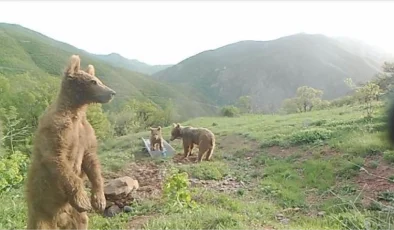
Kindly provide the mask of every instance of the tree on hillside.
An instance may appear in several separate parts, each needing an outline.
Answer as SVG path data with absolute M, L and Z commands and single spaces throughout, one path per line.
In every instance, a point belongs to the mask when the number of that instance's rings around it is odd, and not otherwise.
M 164 110 L 157 105 L 151 101 L 138 101 L 133 99 L 128 102 L 123 109 L 133 115 L 127 118 L 135 120 L 133 121 L 126 121 L 124 124 L 132 125 L 129 127 L 133 127 L 134 131 L 139 131 L 144 130 L 151 126 L 164 126 L 169 125 L 173 118 L 175 114 L 173 111 L 174 106 L 170 100 L 166 105 Z
M 111 129 L 110 123 L 107 117 L 104 113 L 102 109 L 102 104 L 93 104 L 88 107 L 87 115 L 87 119 L 94 129 L 97 137 L 99 139 L 103 139 L 107 137 L 110 132 L 110 127 Z
M 288 114 L 301 112 L 299 107 L 298 98 L 287 98 L 289 99 L 285 99 L 282 103 L 282 108 L 285 113 Z
M 140 127 L 139 121 L 138 121 L 135 113 L 129 106 L 125 106 L 119 111 L 110 113 L 109 118 L 113 127 L 113 135 L 116 136 L 123 136 L 128 134 Z
M 245 113 L 250 113 L 252 111 L 252 107 L 251 98 L 250 96 L 240 96 L 236 103 L 236 107 L 238 107 L 240 111 L 240 112 Z
M 378 98 L 382 90 L 381 90 L 380 86 L 372 81 L 370 81 L 365 84 L 361 86 L 357 86 L 353 83 L 351 78 L 347 78 L 346 80 L 345 78 L 345 82 L 350 88 L 355 90 L 355 92 L 354 96 L 360 103 L 364 104 L 365 109 L 367 114 L 367 117 L 371 117 L 374 111 L 374 106 L 373 102 L 378 100 Z
M 151 126 L 167 126 L 171 124 L 179 116 L 175 111 L 174 103 L 170 100 L 164 105 L 164 109 L 161 108 L 154 103 L 150 101 L 138 101 L 134 99 L 127 102 L 120 110 L 115 113 L 111 113 L 109 117 L 113 126 L 113 131 L 115 136 L 121 136 L 126 135 L 132 132 L 138 132 L 146 129 Z
M 383 73 L 378 73 L 373 81 L 373 83 L 377 84 L 381 90 L 386 91 L 390 91 L 394 82 L 394 63 L 389 62 L 385 62 L 382 66 Z
M 167 126 L 171 124 L 176 120 L 177 120 L 179 116 L 175 111 L 175 107 L 173 102 L 171 99 L 165 104 L 163 112 L 163 121 L 162 126 Z
M 19 118 L 19 115 L 16 108 L 12 106 L 8 109 L 0 108 L 0 119 L 2 122 L 4 130 L 3 129 L 4 135 L 5 136 L 1 139 L 3 140 L 7 148 L 13 153 L 16 151 L 16 147 L 21 143 L 26 143 L 28 138 L 30 134 L 29 129 L 29 127 L 23 124 L 23 119 Z
M 286 113 L 305 112 L 311 111 L 314 108 L 318 106 L 322 103 L 322 99 L 323 91 L 307 86 L 302 86 L 297 89 L 296 93 L 296 97 L 287 99 L 282 102 L 282 108 Z
M 373 101 L 378 99 L 378 95 L 379 95 L 381 90 L 380 89 L 379 85 L 376 84 L 371 82 L 368 82 L 368 83 L 359 89 L 358 88 L 358 93 L 361 95 L 366 106 L 367 116 L 369 117 L 372 115 L 373 111 Z
M 301 111 L 305 112 L 310 111 L 311 111 L 313 107 L 317 105 L 321 102 L 321 98 L 323 94 L 323 91 L 306 86 L 302 86 L 297 89 L 296 94 L 297 101 L 299 106 L 301 106 Z
M 159 110 L 155 104 L 151 102 L 141 102 L 133 104 L 135 107 L 134 108 L 138 118 L 141 122 L 141 123 L 145 125 L 145 129 L 146 128 L 153 125 L 157 119 L 158 117 L 158 110 Z
M 229 117 L 235 117 L 239 116 L 240 112 L 238 108 L 234 106 L 230 105 L 226 106 L 224 106 L 222 107 L 220 112 L 222 116 Z

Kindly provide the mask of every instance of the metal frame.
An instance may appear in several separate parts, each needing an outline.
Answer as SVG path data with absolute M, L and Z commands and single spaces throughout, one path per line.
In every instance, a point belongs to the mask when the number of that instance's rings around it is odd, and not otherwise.
M 175 150 L 167 141 L 163 140 L 163 147 L 164 151 L 162 152 L 159 150 L 151 151 L 150 148 L 150 140 L 142 137 L 141 139 L 143 140 L 146 150 L 147 150 L 151 157 L 168 157 L 174 155 L 176 151 Z

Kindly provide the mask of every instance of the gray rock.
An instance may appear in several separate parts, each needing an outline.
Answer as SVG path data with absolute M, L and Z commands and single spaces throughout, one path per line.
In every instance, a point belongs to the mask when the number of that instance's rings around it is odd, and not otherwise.
M 135 210 L 131 207 L 129 206 L 124 206 L 123 209 L 124 212 L 131 212 Z
M 285 218 L 284 218 L 280 220 L 281 223 L 285 225 L 289 224 L 290 220 L 291 219 Z
M 121 210 L 117 205 L 112 205 L 112 206 L 105 210 L 104 212 L 104 216 L 108 217 L 112 217 L 122 212 L 122 208 Z
M 324 216 L 325 214 L 325 212 L 323 211 L 321 211 L 317 213 L 317 216 Z
M 124 176 L 110 181 L 105 185 L 104 190 L 105 195 L 110 196 L 114 196 L 127 195 L 133 190 L 139 189 L 139 185 L 138 181 L 131 178 L 127 176 Z

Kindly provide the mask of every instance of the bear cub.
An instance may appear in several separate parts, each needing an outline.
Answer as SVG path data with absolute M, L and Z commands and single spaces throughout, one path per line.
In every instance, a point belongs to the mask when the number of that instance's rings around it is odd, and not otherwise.
M 151 134 L 150 137 L 150 145 L 151 151 L 154 151 L 158 149 L 161 151 L 163 151 L 163 140 L 161 130 L 161 126 L 156 127 L 158 128 L 154 128 L 150 127 Z

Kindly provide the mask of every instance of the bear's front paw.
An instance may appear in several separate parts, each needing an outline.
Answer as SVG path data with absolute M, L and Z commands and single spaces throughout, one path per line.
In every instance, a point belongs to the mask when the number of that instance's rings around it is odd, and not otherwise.
M 106 199 L 103 191 L 98 191 L 100 192 L 92 192 L 91 198 L 91 202 L 92 206 L 96 211 L 103 212 L 106 206 Z
M 91 210 L 91 204 L 88 196 L 85 190 L 84 189 L 80 189 L 71 197 L 70 202 L 71 206 L 72 206 L 79 212 L 84 212 L 90 210 Z

